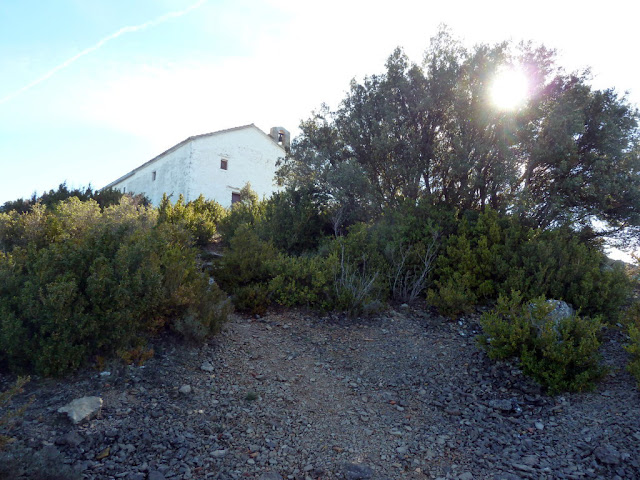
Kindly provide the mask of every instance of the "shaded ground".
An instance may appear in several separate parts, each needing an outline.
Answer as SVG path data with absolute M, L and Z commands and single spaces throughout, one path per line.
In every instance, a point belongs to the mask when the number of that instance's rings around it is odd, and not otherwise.
M 34 393 L 37 399 L 13 433 L 18 440 L 13 446 L 22 458 L 37 451 L 80 472 L 80 478 L 169 479 L 213 478 L 312 479 L 352 478 L 393 479 L 457 478 L 468 479 L 640 478 L 640 395 L 632 378 L 625 371 L 620 332 L 610 331 L 603 349 L 612 371 L 595 392 L 547 398 L 510 363 L 493 364 L 475 345 L 476 324 L 470 320 L 451 322 L 416 309 L 399 309 L 373 319 L 353 321 L 335 317 L 321 318 L 297 312 L 272 313 L 260 319 L 235 315 L 220 336 L 204 347 L 186 347 L 166 338 L 155 345 L 155 356 L 143 367 L 121 368 L 105 377 L 92 370 L 60 383 L 52 380 L 33 380 L 23 397 Z M 105 402 L 99 417 L 76 427 L 54 412 L 68 401 L 86 395 L 100 395 Z M 201 369 L 206 360 L 215 368 L 212 373 Z M 189 384 L 191 392 L 183 395 L 178 389 Z

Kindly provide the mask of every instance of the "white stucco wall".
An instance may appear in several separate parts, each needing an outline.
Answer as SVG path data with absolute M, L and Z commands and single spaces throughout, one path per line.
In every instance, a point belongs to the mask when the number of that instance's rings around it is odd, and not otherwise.
M 193 138 L 179 145 L 109 185 L 129 193 L 143 193 L 148 196 L 153 204 L 158 206 L 165 192 L 174 203 L 182 193 L 187 201 L 195 200 L 202 193 L 206 198 L 215 200 L 225 207 L 231 206 L 232 192 L 238 192 L 248 181 L 261 198 L 270 196 L 277 188 L 274 182 L 277 159 L 284 156 L 284 150 L 268 136 L 252 125 Z M 221 169 L 221 159 L 227 159 L 227 170 Z
M 224 134 L 197 138 L 192 143 L 190 170 L 191 180 L 189 194 L 190 199 L 195 199 L 201 193 L 227 207 L 231 205 L 232 192 L 238 192 L 248 181 L 260 198 L 270 196 L 276 189 L 274 182 L 276 168 L 275 164 L 278 158 L 284 156 L 283 149 L 261 132 L 254 129 L 243 129 L 229 132 Z M 221 168 L 221 159 L 227 159 L 227 171 Z
M 187 171 L 191 148 L 191 141 L 148 164 L 144 165 L 127 178 L 117 183 L 110 185 L 127 193 L 143 193 L 150 199 L 153 205 L 158 206 L 164 193 L 171 196 L 173 203 L 177 199 L 180 193 L 185 194 L 188 189 L 189 178 L 185 175 Z M 153 181 L 153 172 L 157 173 Z

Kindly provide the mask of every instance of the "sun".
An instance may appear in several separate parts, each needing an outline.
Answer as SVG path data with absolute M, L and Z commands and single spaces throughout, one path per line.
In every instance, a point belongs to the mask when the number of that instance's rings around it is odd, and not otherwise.
M 490 96 L 493 104 L 498 108 L 502 110 L 513 110 L 519 107 L 525 103 L 528 97 L 529 83 L 528 78 L 522 70 L 513 67 L 509 67 L 498 71 L 490 87 Z

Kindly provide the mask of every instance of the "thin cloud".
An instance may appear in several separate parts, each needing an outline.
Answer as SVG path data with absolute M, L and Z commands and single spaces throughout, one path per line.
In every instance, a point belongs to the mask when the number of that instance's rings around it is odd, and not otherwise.
M 183 10 L 171 12 L 165 14 L 155 19 L 151 20 L 139 25 L 129 26 L 125 26 L 114 33 L 100 40 L 94 45 L 83 50 L 52 69 L 39 78 L 1 99 L 0 100 L 0 105 L 9 101 L 36 86 L 47 80 L 60 71 L 66 68 L 81 58 L 97 50 L 109 42 L 127 33 L 132 33 L 156 26 L 169 20 L 175 18 L 180 17 L 202 6 L 208 0 L 199 0 L 199 1 Z

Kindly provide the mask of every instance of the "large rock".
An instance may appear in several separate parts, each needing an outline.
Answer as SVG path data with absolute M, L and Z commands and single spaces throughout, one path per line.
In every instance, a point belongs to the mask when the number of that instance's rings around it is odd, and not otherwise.
M 283 480 L 282 476 L 276 472 L 264 472 L 259 478 L 259 480 Z
M 546 300 L 546 304 L 553 307 L 547 315 L 547 316 L 542 319 L 533 319 L 533 323 L 540 334 L 542 331 L 542 324 L 546 324 L 548 320 L 551 320 L 554 330 L 557 334 L 560 322 L 566 318 L 573 316 L 576 312 L 570 305 L 563 301 L 552 299 Z M 533 309 L 534 303 L 530 304 L 530 308 Z
M 610 465 L 619 465 L 621 457 L 619 452 L 611 445 L 601 445 L 594 450 L 594 454 L 596 458 L 601 464 Z
M 552 299 L 548 299 L 546 303 L 554 306 L 554 309 L 550 312 L 548 316 L 556 323 L 568 317 L 575 315 L 575 311 L 570 305 L 563 301 Z
M 90 419 L 99 413 L 103 402 L 100 397 L 88 396 L 73 400 L 73 401 L 68 404 L 58 409 L 58 413 L 66 413 L 69 419 L 75 424 L 77 424 Z
M 365 465 L 361 464 L 356 464 L 348 463 L 344 465 L 344 471 L 345 475 L 348 480 L 367 480 L 372 478 L 373 474 L 373 470 L 369 467 Z

